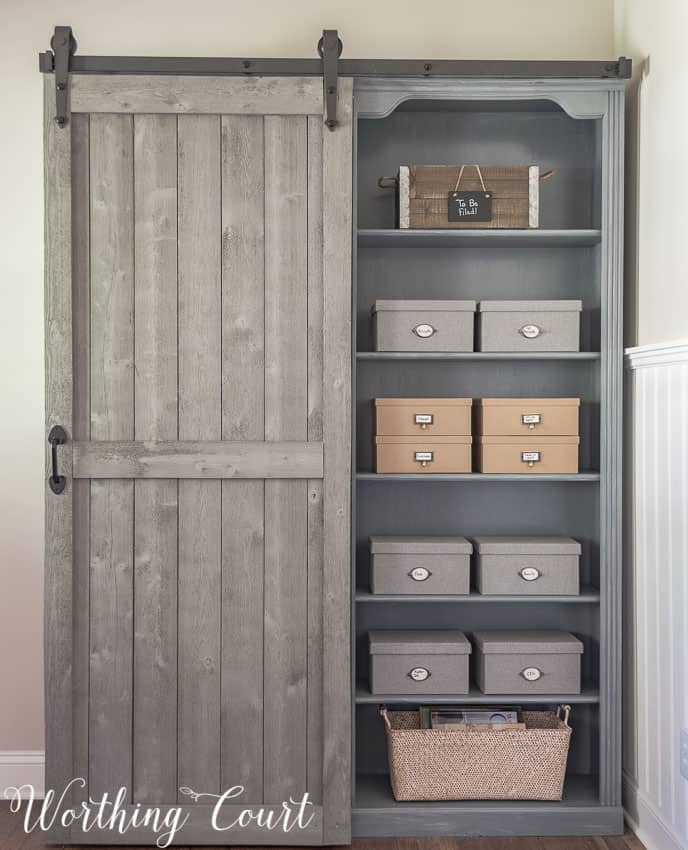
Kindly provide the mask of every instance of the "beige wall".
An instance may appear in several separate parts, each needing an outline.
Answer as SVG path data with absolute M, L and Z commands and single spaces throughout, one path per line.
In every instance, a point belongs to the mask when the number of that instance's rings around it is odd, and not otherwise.
M 28 0 L 0 0 L 4 39 L 0 57 L 0 70 L 3 131 L 0 135 L 0 251 L 3 323 L 0 344 L 2 371 L 2 413 L 0 435 L 0 751 L 39 749 L 43 746 L 42 715 L 43 423 L 43 326 L 41 80 L 36 68 L 38 51 L 46 48 L 54 24 L 72 24 L 83 54 L 312 56 L 322 27 L 338 27 L 348 57 L 487 58 L 609 58 L 613 53 L 612 0 L 484 0 L 480 2 L 428 0 L 421 4 L 407 0 L 340 0 L 336 2 L 268 0 L 195 0 L 191 4 L 177 0 Z
M 688 150 L 688 112 L 685 108 L 688 79 L 685 51 L 688 28 L 688 2 L 681 0 L 615 0 L 615 53 L 633 57 L 635 69 L 627 100 L 627 188 L 626 267 L 627 289 L 626 345 L 644 345 L 688 338 L 688 252 L 686 248 L 686 212 L 681 199 L 688 193 L 688 172 L 685 167 L 685 157 Z

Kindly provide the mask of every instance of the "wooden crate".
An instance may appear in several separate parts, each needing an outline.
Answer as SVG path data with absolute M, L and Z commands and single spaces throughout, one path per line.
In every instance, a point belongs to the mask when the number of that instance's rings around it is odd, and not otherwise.
M 398 224 L 401 229 L 440 229 L 469 228 L 520 229 L 539 227 L 539 186 L 540 176 L 538 166 L 480 166 L 485 189 L 492 194 L 492 217 L 490 221 L 448 221 L 448 194 L 455 189 L 461 165 L 409 165 L 400 167 L 398 179 Z M 482 185 L 476 168 L 468 164 L 464 169 L 459 187 L 460 191 L 481 191 Z

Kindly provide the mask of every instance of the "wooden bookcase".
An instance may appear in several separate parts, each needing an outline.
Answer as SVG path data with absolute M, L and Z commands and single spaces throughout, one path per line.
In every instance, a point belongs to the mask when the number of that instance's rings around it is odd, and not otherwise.
M 622 831 L 620 693 L 621 537 L 623 80 L 374 79 L 356 78 L 354 92 L 354 167 L 352 644 L 354 836 L 611 834 Z M 474 688 L 468 696 L 428 697 L 423 702 L 517 702 L 545 706 L 571 702 L 573 734 L 564 799 L 556 803 L 507 801 L 398 803 L 393 798 L 387 773 L 386 741 L 378 705 L 418 704 L 405 694 L 371 695 L 368 685 L 367 633 L 383 628 L 561 628 L 575 632 L 585 644 L 581 695 L 525 698 L 521 696 L 485 697 Z M 375 475 L 373 399 L 377 396 L 579 396 L 582 400 L 579 475 Z M 583 543 L 580 597 L 388 597 L 370 595 L 368 539 L 371 534 L 552 534 L 573 536 Z M 373 352 L 370 310 L 375 298 L 537 299 L 582 298 L 581 353 L 553 354 L 394 354 Z M 396 231 L 392 193 L 377 189 L 377 177 L 395 174 L 401 163 L 475 163 L 489 164 L 537 164 L 556 173 L 540 190 L 540 230 Z

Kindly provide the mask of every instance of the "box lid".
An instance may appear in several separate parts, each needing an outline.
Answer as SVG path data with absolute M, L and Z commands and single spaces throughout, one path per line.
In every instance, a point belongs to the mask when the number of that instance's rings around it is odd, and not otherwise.
M 578 300 L 534 300 L 530 301 L 502 300 L 487 300 L 478 302 L 477 312 L 571 312 L 582 312 L 582 301 Z
M 472 445 L 472 437 L 463 435 L 451 436 L 436 436 L 428 437 L 418 434 L 419 435 L 399 436 L 375 436 L 375 445 L 389 444 L 410 445 L 414 445 L 418 447 L 431 447 L 439 445 Z
M 375 399 L 375 407 L 389 406 L 418 407 L 424 406 L 443 407 L 471 406 L 473 401 L 471 398 L 450 398 L 446 397 L 440 398 L 391 398 L 381 397 Z
M 523 408 L 526 407 L 542 407 L 553 406 L 562 407 L 571 406 L 580 407 L 580 398 L 530 398 L 488 397 L 475 400 L 475 404 L 480 407 L 502 407 L 502 406 Z
M 485 654 L 515 654 L 528 653 L 551 654 L 583 654 L 584 648 L 583 643 L 571 633 L 551 630 L 499 630 L 497 631 L 479 631 L 472 634 L 476 649 Z
M 471 654 L 472 648 L 470 643 L 463 632 L 456 630 L 391 630 L 387 631 L 370 631 L 369 636 L 370 654 L 384 654 L 463 655 Z
M 397 554 L 471 554 L 473 550 L 472 542 L 463 537 L 451 536 L 370 536 L 370 552 L 376 554 L 382 553 Z
M 473 539 L 476 551 L 481 554 L 527 555 L 532 554 L 546 555 L 555 554 L 580 554 L 582 550 L 580 542 L 568 537 L 544 536 L 480 536 Z
M 535 450 L 538 446 L 557 445 L 580 445 L 580 438 L 577 436 L 541 436 L 527 435 L 482 436 L 478 438 L 478 444 L 485 445 L 497 445 L 532 446 Z
M 476 312 L 476 301 L 468 300 L 423 300 L 417 299 L 409 300 L 395 299 L 393 300 L 376 300 L 372 309 L 372 314 L 383 311 L 404 312 Z

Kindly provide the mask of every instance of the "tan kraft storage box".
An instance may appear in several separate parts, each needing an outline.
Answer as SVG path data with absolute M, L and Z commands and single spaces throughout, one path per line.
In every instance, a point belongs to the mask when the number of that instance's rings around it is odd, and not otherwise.
M 579 420 L 580 398 L 484 398 L 476 400 L 476 433 L 482 436 L 522 435 L 527 436 L 579 436 Z
M 466 473 L 471 471 L 472 437 L 457 435 L 424 438 L 420 436 L 376 436 L 376 473 L 417 473 L 422 474 L 445 473 Z
M 376 436 L 419 436 L 423 439 L 434 436 L 453 436 L 458 435 L 467 436 L 471 434 L 472 398 L 375 398 L 376 416 Z
M 557 474 L 578 472 L 579 436 L 505 436 L 485 436 L 479 438 L 476 450 L 476 470 L 483 473 L 530 474 Z

